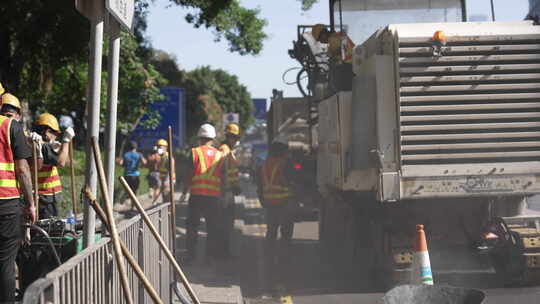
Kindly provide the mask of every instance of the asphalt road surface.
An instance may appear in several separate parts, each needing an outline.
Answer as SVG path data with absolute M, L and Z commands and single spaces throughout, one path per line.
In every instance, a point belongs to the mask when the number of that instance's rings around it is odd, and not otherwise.
M 293 303 L 308 304 L 338 303 L 342 304 L 353 303 L 357 304 L 384 303 L 382 299 L 383 293 L 367 290 L 361 290 L 361 283 L 357 281 L 355 273 L 338 270 L 331 265 L 327 265 L 319 255 L 318 228 L 318 223 L 314 221 L 296 222 L 292 245 L 286 257 L 282 257 L 276 264 L 268 261 L 264 238 L 265 228 L 264 221 L 264 211 L 256 199 L 254 190 L 250 185 L 239 205 L 236 219 L 243 224 L 237 226 L 236 237 L 235 241 L 238 245 L 234 274 L 235 279 L 239 284 L 246 303 L 256 304 L 277 303 L 289 304 Z M 527 304 L 540 303 L 540 288 L 501 288 L 489 289 L 490 281 L 494 274 L 460 274 L 456 275 L 472 279 L 460 280 L 458 285 L 479 289 L 486 293 L 486 299 L 481 303 L 498 304 Z M 527 214 L 540 214 L 540 198 L 529 199 Z

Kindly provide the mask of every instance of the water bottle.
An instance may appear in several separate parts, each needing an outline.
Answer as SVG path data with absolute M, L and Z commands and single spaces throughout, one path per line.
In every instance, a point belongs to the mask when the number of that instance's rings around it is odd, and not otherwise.
M 67 219 L 66 222 L 66 229 L 71 231 L 75 231 L 76 229 L 76 219 L 74 214 L 72 210 L 71 209 L 68 213 Z

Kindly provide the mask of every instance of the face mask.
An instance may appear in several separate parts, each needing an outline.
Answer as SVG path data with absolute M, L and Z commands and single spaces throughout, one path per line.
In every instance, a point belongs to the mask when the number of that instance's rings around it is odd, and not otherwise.
M 158 154 L 161 155 L 164 153 L 164 149 L 162 148 L 158 148 L 157 151 Z

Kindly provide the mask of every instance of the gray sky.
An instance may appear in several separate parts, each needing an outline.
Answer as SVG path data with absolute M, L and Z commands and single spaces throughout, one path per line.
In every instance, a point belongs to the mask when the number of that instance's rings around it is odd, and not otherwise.
M 247 7 L 253 8 L 257 7 L 261 9 L 261 16 L 269 22 L 265 30 L 270 37 L 265 41 L 263 52 L 256 56 L 241 56 L 235 53 L 229 53 L 226 41 L 215 43 L 211 31 L 204 29 L 195 29 L 184 21 L 185 10 L 175 7 L 166 8 L 169 1 L 163 0 L 157 0 L 151 11 L 148 20 L 148 34 L 154 48 L 162 49 L 177 56 L 181 68 L 190 70 L 202 65 L 209 65 L 214 68 L 220 68 L 238 76 L 240 82 L 247 86 L 253 98 L 268 98 L 273 88 L 284 90 L 284 96 L 300 96 L 296 86 L 285 85 L 282 79 L 282 74 L 289 68 L 298 66 L 297 62 L 289 57 L 286 51 L 292 47 L 292 41 L 296 39 L 296 25 L 301 24 L 309 25 L 319 23 L 328 23 L 328 7 L 327 0 L 322 0 L 307 12 L 301 12 L 300 2 L 296 0 L 241 0 L 242 4 Z M 512 20 L 522 20 L 528 11 L 528 0 L 494 0 L 496 19 L 501 21 Z M 467 0 L 468 15 L 486 15 L 491 20 L 490 0 Z M 286 81 L 292 81 L 296 74 L 292 72 L 286 76 Z

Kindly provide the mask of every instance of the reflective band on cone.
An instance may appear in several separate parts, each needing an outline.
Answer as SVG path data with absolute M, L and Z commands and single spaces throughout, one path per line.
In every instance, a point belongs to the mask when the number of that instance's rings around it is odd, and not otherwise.
M 427 248 L 427 244 L 423 225 L 417 225 L 416 228 L 417 232 L 414 247 L 414 253 L 412 266 L 411 273 L 411 284 L 420 284 L 433 285 L 433 278 L 430 263 L 429 254 Z

